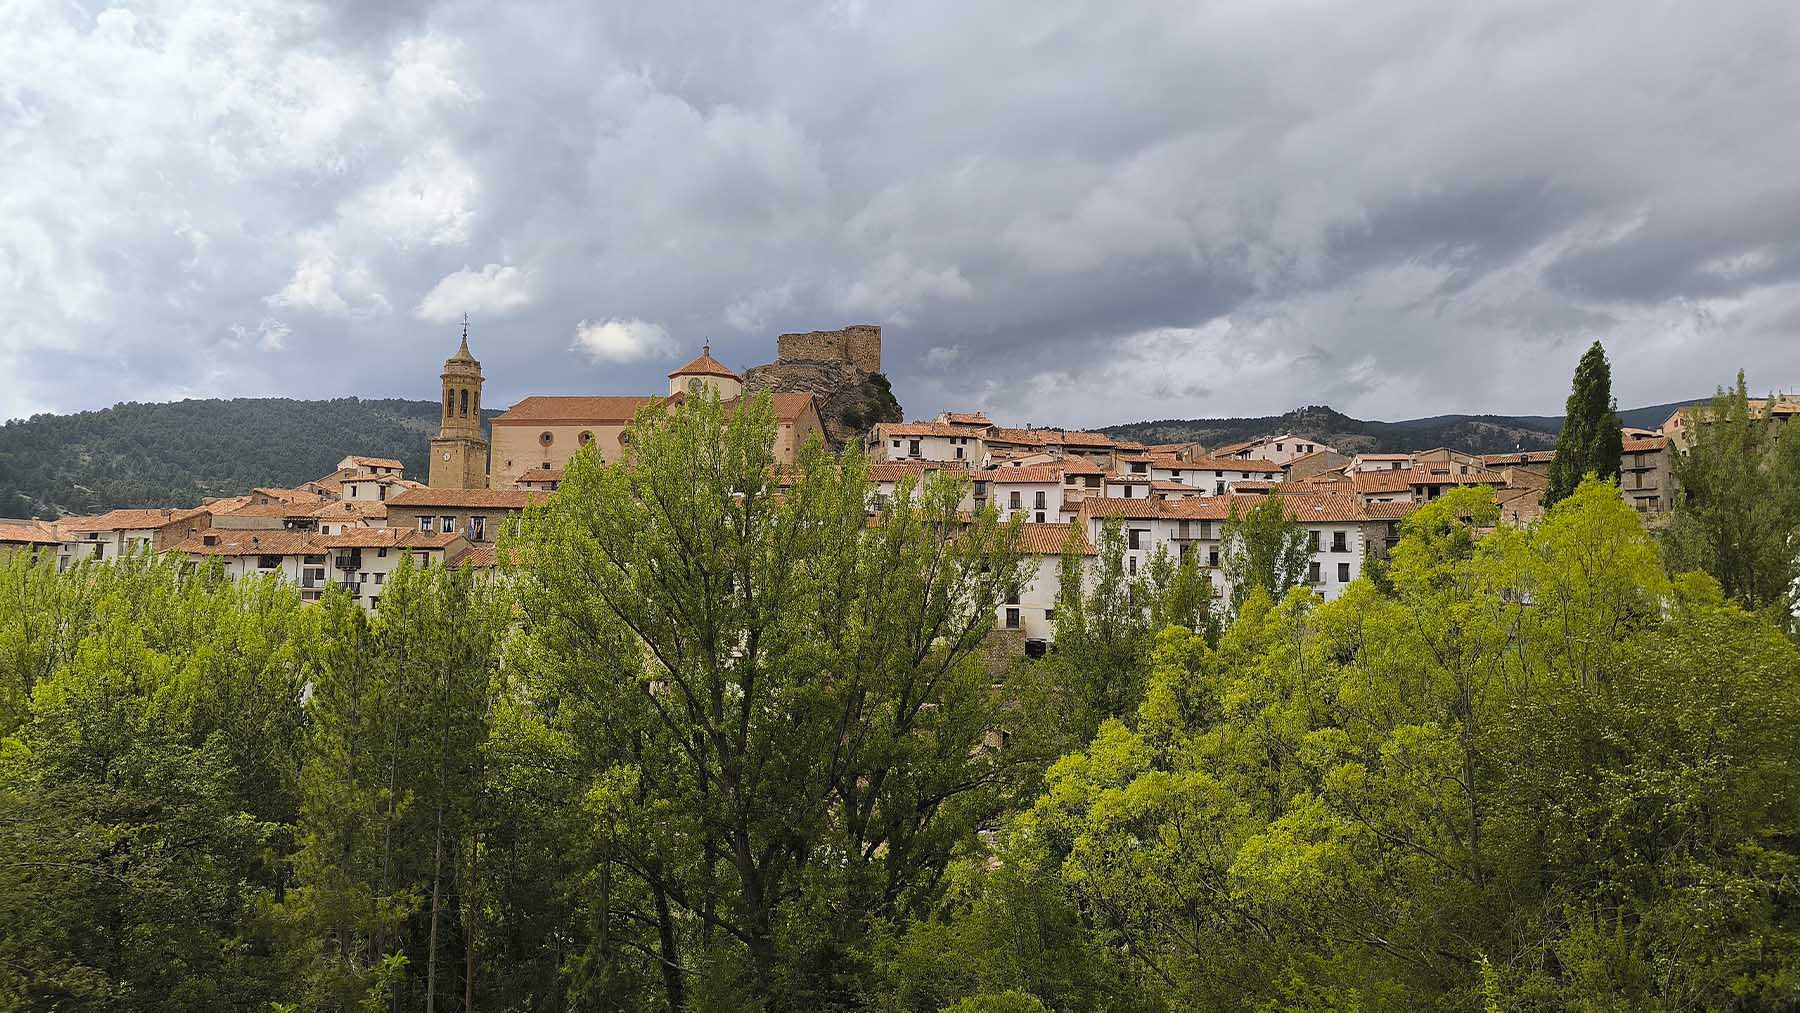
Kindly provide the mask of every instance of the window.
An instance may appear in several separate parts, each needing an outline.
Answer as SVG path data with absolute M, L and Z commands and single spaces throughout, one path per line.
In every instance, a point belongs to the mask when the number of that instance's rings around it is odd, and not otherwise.
M 964 448 L 958 445 L 955 449 L 955 459 L 959 460 L 964 459 Z
M 1320 564 L 1316 561 L 1308 564 L 1308 582 L 1312 584 L 1320 584 L 1321 574 Z
M 469 413 L 469 393 L 467 389 L 463 389 L 460 394 L 460 416 L 467 417 Z
M 454 414 L 454 392 L 450 390 L 446 390 L 445 395 L 445 399 L 444 412 L 447 419 Z
M 1208 566 L 1216 568 L 1219 564 L 1219 550 L 1215 547 L 1210 547 L 1208 553 Z
M 456 520 L 455 516 L 445 515 L 440 518 L 441 522 L 441 529 L 442 533 L 449 534 L 454 532 L 456 527 Z
M 896 439 L 892 441 L 893 449 L 900 449 L 902 445 L 902 440 Z
M 485 516 L 474 516 L 469 519 L 469 537 L 473 540 L 479 541 L 485 539 L 485 524 L 486 520 Z
M 373 573 L 373 582 L 377 585 L 382 585 L 385 574 L 382 572 L 378 571 Z
M 1012 509 L 1020 509 L 1022 505 L 1021 498 L 1021 492 L 1017 490 L 1012 490 L 1009 495 L 1009 507 Z
M 1045 617 L 1046 621 L 1053 621 L 1055 617 L 1055 607 L 1045 608 Z
M 1035 493 L 1034 508 L 1040 511 L 1046 509 L 1046 498 L 1047 492 L 1040 490 Z
M 1346 561 L 1337 563 L 1337 578 L 1340 583 L 1345 583 L 1349 582 L 1351 578 L 1350 571 L 1350 563 Z
M 1340 530 L 1333 532 L 1331 551 L 1336 552 L 1344 552 L 1348 551 L 1347 540 L 1347 533 Z
M 1275 450 L 1280 453 L 1283 449 L 1283 443 L 1275 443 Z
M 1310 550 L 1314 552 L 1320 551 L 1321 545 L 1320 532 L 1316 530 L 1308 530 L 1308 545 Z
M 1215 495 L 1224 495 L 1226 488 L 1224 481 L 1215 482 Z
M 554 438 L 553 434 L 549 431 L 545 431 L 540 434 L 539 439 L 540 444 L 547 447 L 553 444 Z
M 266 570 L 280 568 L 282 557 L 278 555 L 261 555 L 258 559 L 258 568 Z
M 1021 627 L 1021 610 L 1018 608 L 1007 608 L 1005 611 L 1005 626 L 1009 629 L 1017 629 Z
M 1137 573 L 1137 557 L 1133 556 L 1127 558 L 1128 569 L 1128 573 L 1134 575 Z
M 421 516 L 419 519 L 419 531 L 423 533 L 432 533 L 434 530 L 434 522 L 432 517 L 428 516 Z
M 1034 515 L 1034 521 L 1037 523 L 1045 523 L 1046 513 L 1042 510 L 1037 510 Z
M 583 447 L 590 445 L 593 441 L 594 437 L 592 431 L 582 431 L 578 437 L 578 444 Z
M 1134 474 L 1143 474 L 1147 472 L 1147 464 L 1142 462 L 1133 462 L 1130 466 L 1130 472 Z
M 921 456 L 921 441 L 917 439 L 909 440 L 909 455 L 914 458 Z
M 423 551 L 417 551 L 413 554 L 415 563 L 420 566 L 424 566 L 429 565 L 431 558 L 429 552 Z
M 382 547 L 377 549 L 377 554 L 379 558 L 385 558 L 388 553 L 388 548 Z

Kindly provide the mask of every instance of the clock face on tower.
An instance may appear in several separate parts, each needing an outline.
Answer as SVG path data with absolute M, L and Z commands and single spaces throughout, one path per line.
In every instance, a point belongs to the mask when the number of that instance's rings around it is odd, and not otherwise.
M 442 460 L 447 461 L 451 460 L 451 455 L 450 451 L 446 450 L 441 453 Z

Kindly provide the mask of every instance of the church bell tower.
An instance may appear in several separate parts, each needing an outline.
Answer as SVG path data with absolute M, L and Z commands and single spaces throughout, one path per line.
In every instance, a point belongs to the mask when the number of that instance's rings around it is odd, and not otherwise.
M 429 487 L 446 489 L 479 489 L 487 487 L 489 444 L 482 434 L 481 395 L 483 380 L 479 363 L 470 353 L 467 341 L 468 323 L 465 314 L 461 344 L 456 354 L 447 360 L 442 375 L 442 406 L 440 432 L 430 442 Z

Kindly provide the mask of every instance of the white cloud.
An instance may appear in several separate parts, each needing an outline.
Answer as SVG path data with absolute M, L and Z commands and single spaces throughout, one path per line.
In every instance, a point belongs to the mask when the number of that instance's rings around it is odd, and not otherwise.
M 457 320 L 464 312 L 488 317 L 502 316 L 527 306 L 532 302 L 531 273 L 515 266 L 489 263 L 479 270 L 472 270 L 467 266 L 442 278 L 421 301 L 413 313 L 418 319 L 440 323 Z
M 479 191 L 479 181 L 473 169 L 442 141 L 432 144 L 426 151 L 407 157 L 391 176 L 358 192 L 339 211 L 340 228 L 369 232 L 405 247 L 424 245 L 450 245 L 466 243 L 475 214 L 474 202 Z
M 332 237 L 321 230 L 302 236 L 299 242 L 302 253 L 291 277 L 283 288 L 266 299 L 269 305 L 314 312 L 327 315 L 365 317 L 388 313 L 392 306 L 380 290 L 366 263 L 358 257 L 343 257 L 332 247 Z
M 672 354 L 675 346 L 666 329 L 660 325 L 637 319 L 614 319 L 598 322 L 583 319 L 577 326 L 571 348 L 586 355 L 594 362 L 629 363 Z

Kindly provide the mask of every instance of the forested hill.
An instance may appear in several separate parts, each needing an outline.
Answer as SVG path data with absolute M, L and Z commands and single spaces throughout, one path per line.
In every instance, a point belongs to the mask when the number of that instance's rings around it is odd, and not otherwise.
M 1326 406 L 1305 406 L 1276 417 L 1234 418 L 1148 421 L 1107 427 L 1099 430 L 1113 436 L 1153 443 L 1198 441 L 1210 448 L 1288 431 L 1312 438 L 1349 453 L 1391 453 L 1445 446 L 1473 453 L 1498 453 L 1516 450 L 1552 449 L 1562 426 L 1562 416 L 1445 415 L 1393 422 L 1357 420 Z M 1684 401 L 1620 411 L 1622 425 L 1652 428 L 1659 426 L 1677 408 L 1697 401 Z
M 429 438 L 437 427 L 437 403 L 430 401 L 383 399 L 302 400 L 271 398 L 188 400 L 171 403 L 123 403 L 106 409 L 69 415 L 41 415 L 0 425 L 0 516 L 54 516 L 92 513 L 120 507 L 197 505 L 205 497 L 239 495 L 259 486 L 289 486 L 330 473 L 344 456 L 352 453 L 401 459 L 409 477 L 424 478 Z

